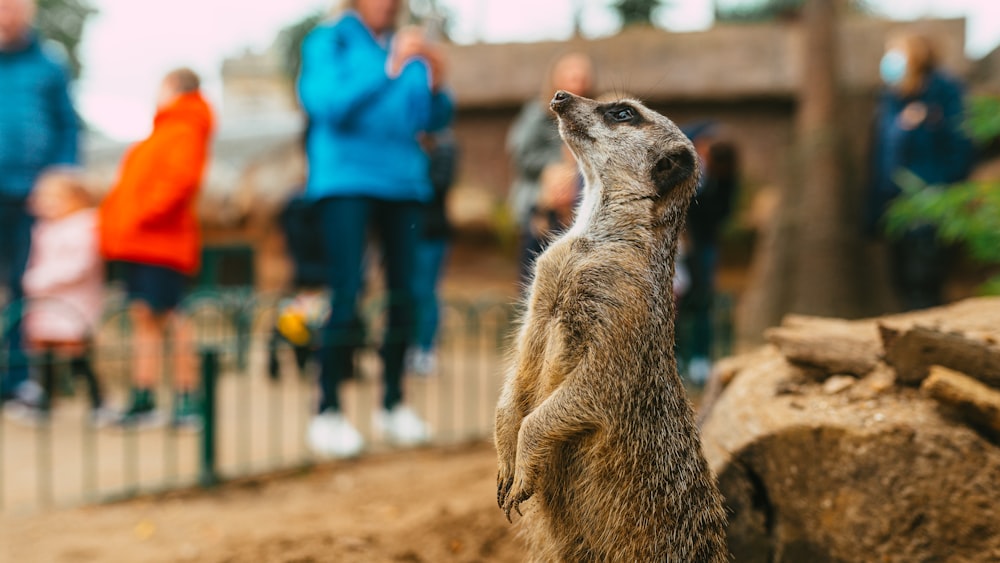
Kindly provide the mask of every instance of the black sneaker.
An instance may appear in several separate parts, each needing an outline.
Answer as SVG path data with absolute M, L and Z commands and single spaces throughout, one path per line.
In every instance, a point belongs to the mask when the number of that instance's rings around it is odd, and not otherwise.
M 192 393 L 180 393 L 175 396 L 173 412 L 172 423 L 175 427 L 181 427 L 196 428 L 201 426 L 201 414 L 198 403 L 195 397 Z
M 119 418 L 118 424 L 124 426 L 142 426 L 154 424 L 158 422 L 159 416 L 156 410 L 151 391 L 147 390 L 133 390 L 131 405 Z

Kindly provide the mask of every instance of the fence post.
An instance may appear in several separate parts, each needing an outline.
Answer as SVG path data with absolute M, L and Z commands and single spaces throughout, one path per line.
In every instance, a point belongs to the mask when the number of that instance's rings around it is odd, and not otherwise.
M 201 449 L 201 465 L 199 481 L 202 487 L 213 487 L 219 482 L 216 466 L 216 396 L 217 380 L 219 369 L 219 355 L 216 349 L 207 347 L 200 350 L 202 399 L 202 423 L 203 427 Z

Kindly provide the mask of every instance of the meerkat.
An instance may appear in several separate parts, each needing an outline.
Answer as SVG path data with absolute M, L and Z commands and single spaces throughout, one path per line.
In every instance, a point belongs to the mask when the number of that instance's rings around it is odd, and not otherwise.
M 679 234 L 700 173 L 693 145 L 669 119 L 630 99 L 602 103 L 559 91 L 550 104 L 558 117 L 560 134 L 575 155 L 585 179 L 584 195 L 574 224 L 537 259 L 511 367 L 497 407 L 495 440 L 498 457 L 498 503 L 510 521 L 512 510 L 523 514 L 521 525 L 535 562 L 571 562 L 599 561 L 692 563 L 730 561 L 725 539 L 726 518 L 717 484 L 703 455 L 693 411 L 677 371 L 674 353 L 672 281 Z

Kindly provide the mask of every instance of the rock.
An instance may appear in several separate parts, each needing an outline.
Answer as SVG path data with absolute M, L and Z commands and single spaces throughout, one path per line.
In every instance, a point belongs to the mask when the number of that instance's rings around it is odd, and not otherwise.
M 698 403 L 698 424 L 702 424 L 709 415 L 716 400 L 728 384 L 744 369 L 757 363 L 763 358 L 768 357 L 772 354 L 772 350 L 765 348 L 735 356 L 724 358 L 716 362 L 709 376 Z
M 841 392 L 852 386 L 857 381 L 854 377 L 843 375 L 837 375 L 829 378 L 823 382 L 822 387 L 823 392 L 827 394 L 836 394 Z
M 893 328 L 890 324 L 879 327 L 887 362 L 894 367 L 899 381 L 906 384 L 919 385 L 927 376 L 932 365 L 938 365 L 954 369 L 967 374 L 991 386 L 1000 388 L 1000 348 L 990 334 L 969 334 L 925 326 L 917 326 L 907 329 Z
M 972 425 L 983 430 L 995 441 L 1000 437 L 1000 392 L 962 373 L 939 366 L 931 366 L 929 375 L 922 383 L 921 390 L 929 396 L 950 407 L 952 412 L 968 421 Z
M 877 365 L 882 351 L 875 326 L 869 322 L 852 322 L 835 319 L 790 315 L 783 320 L 782 326 L 768 330 L 765 334 L 768 341 L 779 349 L 790 362 L 820 369 L 825 376 L 836 374 L 866 375 Z
M 704 449 L 730 510 L 729 543 L 736 562 L 959 561 L 975 563 L 1000 560 L 1000 448 L 956 418 L 944 414 L 937 401 L 910 387 L 893 385 L 887 366 L 875 368 L 871 374 L 838 393 L 828 394 L 820 383 L 808 380 L 773 347 L 752 365 L 743 367 L 718 398 L 702 429 Z M 791 384 L 798 390 L 793 394 L 778 394 Z

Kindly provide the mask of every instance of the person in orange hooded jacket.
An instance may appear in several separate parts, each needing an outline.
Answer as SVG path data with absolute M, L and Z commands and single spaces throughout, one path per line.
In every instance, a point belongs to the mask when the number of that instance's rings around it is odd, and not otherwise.
M 150 136 L 130 149 L 123 160 L 118 181 L 100 207 L 100 242 L 102 255 L 106 260 L 121 263 L 130 304 L 130 316 L 133 324 L 134 382 L 131 404 L 123 416 L 122 423 L 140 422 L 155 415 L 155 403 L 152 391 L 159 378 L 157 357 L 162 348 L 164 331 L 169 323 L 175 336 L 176 365 L 174 412 L 174 422 L 185 422 L 196 417 L 197 409 L 193 398 L 195 370 L 190 326 L 177 309 L 189 280 L 200 267 L 201 241 L 195 206 L 207 161 L 213 124 L 212 111 L 200 92 L 200 79 L 191 69 L 177 69 L 167 74 L 161 83 L 153 131 Z

